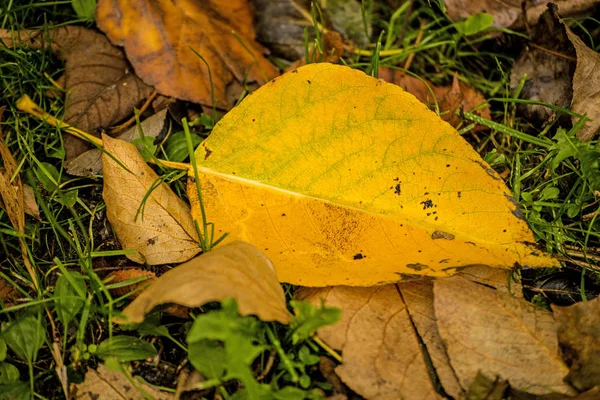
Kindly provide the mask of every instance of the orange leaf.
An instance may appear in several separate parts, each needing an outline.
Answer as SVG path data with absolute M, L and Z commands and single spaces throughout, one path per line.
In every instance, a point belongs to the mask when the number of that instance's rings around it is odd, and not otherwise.
M 263 83 L 278 75 L 278 70 L 262 56 L 266 50 L 254 41 L 254 32 L 250 7 L 247 0 L 211 1 L 185 0 L 168 1 L 164 0 L 99 0 L 96 15 L 97 24 L 115 44 L 123 46 L 137 74 L 147 83 L 154 86 L 161 94 L 208 105 L 212 104 L 211 93 L 211 77 L 213 86 L 216 106 L 227 109 L 226 88 L 231 81 L 256 81 Z M 210 76 L 208 69 L 195 52 L 203 56 L 210 67 Z

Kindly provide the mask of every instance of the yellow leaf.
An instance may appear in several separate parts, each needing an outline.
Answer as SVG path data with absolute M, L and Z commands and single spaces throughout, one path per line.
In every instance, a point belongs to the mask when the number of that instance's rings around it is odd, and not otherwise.
M 200 251 L 197 233 L 189 208 L 157 175 L 146 163 L 135 146 L 130 143 L 103 135 L 104 151 L 102 158 L 102 165 L 104 180 L 103 195 L 107 210 L 107 217 L 124 249 L 129 250 L 137 250 L 137 254 L 128 254 L 128 258 L 136 262 L 152 265 L 183 262 L 188 260 Z
M 195 152 L 208 220 L 215 223 L 216 235 L 229 231 L 228 240 L 246 240 L 262 250 L 275 263 L 279 280 L 305 286 L 346 285 L 364 286 L 400 280 L 402 274 L 441 276 L 452 274 L 459 267 L 476 264 L 510 268 L 516 263 L 532 267 L 555 266 L 558 262 L 531 246 L 534 238 L 503 181 L 460 136 L 457 131 L 400 88 L 346 67 L 329 64 L 312 64 L 288 73 L 265 85 L 225 116 Z M 193 214 L 201 221 L 194 184 L 187 187 Z
M 237 299 L 240 315 L 256 314 L 263 321 L 277 321 L 288 324 L 290 318 L 283 291 L 276 277 L 271 261 L 263 254 L 248 243 L 240 242 L 233 242 L 195 258 L 167 272 L 157 279 L 122 312 L 126 320 L 119 320 L 120 323 L 142 322 L 145 314 L 151 311 L 156 306 L 167 303 L 174 303 L 189 307 L 197 307 L 212 301 L 218 301 L 231 297 Z

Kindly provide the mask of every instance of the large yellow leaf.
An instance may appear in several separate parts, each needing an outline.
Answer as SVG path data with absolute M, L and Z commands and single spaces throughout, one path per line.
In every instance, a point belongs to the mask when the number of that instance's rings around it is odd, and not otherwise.
M 346 67 L 327 64 L 307 65 L 282 76 L 264 86 L 225 116 L 195 152 L 208 220 L 214 222 L 218 233 L 229 232 L 228 241 L 239 239 L 255 244 L 274 262 L 280 280 L 305 286 L 344 285 L 369 285 L 400 280 L 402 274 L 449 275 L 459 267 L 476 264 L 510 268 L 516 263 L 533 267 L 557 265 L 556 261 L 531 246 L 534 238 L 503 181 L 459 135 L 457 131 L 402 89 Z M 195 186 L 191 185 L 188 191 L 195 214 L 200 221 Z

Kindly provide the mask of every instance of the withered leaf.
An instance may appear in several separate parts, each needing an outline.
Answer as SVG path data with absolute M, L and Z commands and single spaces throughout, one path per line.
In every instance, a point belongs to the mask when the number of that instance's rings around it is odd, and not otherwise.
M 158 176 L 146 163 L 134 145 L 103 134 L 103 138 L 105 152 L 102 156 L 104 183 L 103 196 L 106 203 L 107 217 L 124 249 L 138 250 L 136 254 L 126 256 L 133 261 L 151 265 L 183 262 L 188 260 L 200 251 L 197 232 L 189 208 Z
M 447 394 L 457 399 L 464 397 L 464 390 L 461 386 L 455 373 L 452 368 L 444 345 L 437 328 L 433 302 L 433 281 L 429 280 L 416 280 L 408 282 L 400 282 L 398 285 L 412 321 L 426 348 L 441 384 Z
M 168 110 L 165 108 L 152 116 L 141 122 L 140 126 L 134 125 L 116 138 L 127 142 L 132 142 L 140 137 L 140 129 L 142 130 L 144 137 L 155 139 L 165 132 L 168 127 L 166 118 Z M 69 161 L 65 165 L 65 169 L 69 174 L 77 176 L 92 176 L 100 173 L 102 169 L 102 150 L 95 148 L 83 153 L 77 157 Z M 138 150 L 142 150 L 143 145 L 137 145 Z
M 147 399 L 147 395 L 156 400 L 170 400 L 175 397 L 170 393 L 162 392 L 149 385 L 136 380 L 135 387 L 128 378 L 123 373 L 113 371 L 100 364 L 96 370 L 90 369 L 86 372 L 83 383 L 77 384 L 71 384 L 71 392 L 75 399 L 80 400 L 112 400 L 116 399 L 143 400 Z
M 237 241 L 210 251 L 170 270 L 156 280 L 123 311 L 125 319 L 117 322 L 141 322 L 146 314 L 159 304 L 174 303 L 189 307 L 197 307 L 212 301 L 218 301 L 231 297 L 237 299 L 240 315 L 256 314 L 261 320 L 289 323 L 290 315 L 286 307 L 285 296 L 279 283 L 272 264 L 268 258 L 257 249 L 248 243 Z
M 231 82 L 257 81 L 261 84 L 278 75 L 277 69 L 264 58 L 265 49 L 253 40 L 255 36 L 249 2 L 245 0 L 219 1 L 178 0 L 169 2 L 145 0 L 98 0 L 96 22 L 113 43 L 124 47 L 128 57 L 138 75 L 147 83 L 154 86 L 161 94 L 185 100 L 211 105 L 211 78 L 214 89 L 214 100 L 217 107 L 227 108 L 226 87 Z M 196 53 L 200 54 L 210 66 L 210 75 L 208 68 Z
M 572 99 L 572 79 L 575 69 L 575 51 L 566 34 L 565 29 L 558 16 L 556 6 L 550 4 L 545 12 L 541 16 L 531 35 L 532 46 L 526 46 L 513 65 L 510 78 L 510 85 L 513 90 L 517 87 L 521 78 L 527 75 L 520 97 L 526 99 L 543 102 L 561 107 L 568 107 Z M 517 108 L 529 119 L 545 121 L 556 112 L 551 109 L 541 105 L 521 104 Z
M 344 363 L 336 368 L 336 372 L 347 386 L 359 394 L 370 399 L 432 399 L 438 396 L 431 382 L 417 336 L 415 332 L 406 305 L 394 284 L 367 288 L 339 286 L 305 291 L 305 299 L 319 305 L 322 297 L 328 307 L 337 307 L 342 309 L 342 320 L 334 325 L 322 328 L 318 332 L 319 337 L 335 349 L 342 349 Z
M 568 381 L 579 390 L 586 390 L 600 385 L 600 296 L 593 300 L 579 303 L 566 307 L 552 306 L 558 330 L 558 339 L 567 363 L 570 367 L 570 371 L 567 377 Z
M 545 10 L 548 2 L 535 0 L 531 1 L 513 0 L 505 0 L 501 1 L 493 0 L 480 0 L 476 1 L 468 0 L 444 0 L 447 10 L 448 15 L 452 21 L 456 21 L 463 20 L 470 16 L 478 13 L 485 12 L 494 16 L 494 21 L 493 26 L 499 28 L 519 28 L 525 26 L 525 23 L 530 24 L 534 24 Z M 552 1 L 559 6 L 563 15 L 574 15 L 593 7 L 597 2 L 597 0 L 581 0 L 577 1 L 567 0 L 556 0 Z M 524 11 L 523 4 L 525 4 L 525 14 Z
M 72 25 L 50 30 L 35 31 L 31 30 L 12 32 L 0 29 L 0 37 L 8 46 L 23 45 L 36 49 L 45 48 L 49 45 L 53 53 L 65 62 L 65 73 L 59 79 L 68 93 L 64 118 L 66 122 L 94 135 L 99 128 L 107 127 L 121 120 L 132 113 L 134 107 L 151 93 L 152 88 L 141 81 L 133 72 L 122 50 L 112 45 L 105 36 L 93 30 Z M 68 160 L 74 158 L 90 147 L 86 142 L 68 135 L 65 138 L 65 146 Z
M 434 282 L 434 306 L 439 332 L 445 344 L 451 364 L 462 386 L 469 387 L 479 372 L 487 376 L 505 378 L 514 388 L 521 388 L 533 394 L 544 394 L 553 391 L 565 394 L 573 394 L 574 390 L 567 384 L 562 381 L 569 371 L 561 358 L 556 337 L 556 327 L 550 313 L 525 301 L 497 291 L 491 288 L 471 282 L 459 276 L 443 279 L 439 279 Z
M 586 114 L 590 119 L 582 129 L 577 133 L 577 137 L 582 141 L 588 141 L 594 138 L 600 128 L 600 54 L 586 46 L 582 40 L 569 29 L 566 27 L 566 34 L 576 50 L 577 62 L 572 85 L 573 92 L 572 105 L 572 110 L 577 113 L 582 114 Z M 574 117 L 574 124 L 578 118 Z
M 484 108 L 478 108 L 477 113 L 487 119 L 491 119 L 490 108 L 482 94 L 472 87 L 460 82 L 458 75 L 454 75 L 452 86 L 437 86 L 427 80 L 422 80 L 407 74 L 401 71 L 386 67 L 379 67 L 379 78 L 393 83 L 399 86 L 433 109 L 433 106 L 437 100 L 440 111 L 440 117 L 454 126 L 459 125 L 461 121 L 460 117 L 455 113 L 459 109 L 470 112 L 476 107 L 485 104 Z

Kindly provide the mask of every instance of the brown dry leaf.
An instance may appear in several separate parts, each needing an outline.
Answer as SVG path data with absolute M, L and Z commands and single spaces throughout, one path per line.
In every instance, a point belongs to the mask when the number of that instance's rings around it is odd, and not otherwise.
M 336 368 L 336 372 L 351 389 L 368 399 L 434 399 L 439 397 L 431 382 L 421 349 L 406 306 L 394 284 L 367 288 L 339 286 L 335 287 L 308 290 L 304 292 L 307 300 L 319 305 L 323 297 L 327 306 L 342 308 L 342 320 L 336 324 L 319 329 L 318 336 L 334 349 L 341 349 L 343 353 L 343 364 Z
M 558 339 L 567 363 L 571 367 L 567 380 L 574 386 L 581 391 L 589 389 L 595 386 L 600 386 L 600 296 L 593 300 L 586 302 L 580 302 L 568 307 L 559 307 L 553 306 L 554 316 L 558 329 Z
M 439 333 L 436 323 L 436 318 L 434 313 L 433 298 L 433 280 L 418 280 L 420 281 L 400 282 L 398 285 L 402 294 L 402 297 L 407 306 L 410 317 L 426 348 L 441 384 L 447 394 L 457 399 L 464 397 L 464 390 L 461 386 L 455 373 L 452 368 L 444 345 Z
M 457 274 L 473 282 L 483 284 L 495 288 L 498 292 L 507 294 L 519 298 L 523 298 L 523 289 L 518 277 L 509 270 L 503 269 L 491 268 L 485 265 L 473 265 L 460 270 Z
M 134 145 L 127 142 L 102 135 L 105 152 L 102 156 L 104 183 L 103 197 L 106 203 L 107 217 L 124 249 L 138 250 L 137 254 L 126 255 L 133 261 L 151 265 L 184 262 L 196 255 L 200 250 L 197 232 L 189 208 L 158 176 L 147 164 Z M 146 196 L 151 189 L 150 195 Z
M 290 315 L 286 307 L 285 297 L 270 260 L 252 245 L 241 241 L 237 241 L 217 248 L 167 272 L 157 279 L 124 310 L 123 315 L 128 319 L 117 321 L 121 323 L 142 322 L 146 313 L 150 312 L 156 306 L 167 303 L 173 303 L 189 307 L 197 307 L 212 301 L 219 301 L 229 297 L 236 298 L 241 315 L 256 314 L 262 321 L 277 321 L 283 323 L 289 323 Z
M 154 86 L 161 94 L 208 105 L 212 105 L 210 78 L 214 87 L 214 99 L 216 107 L 227 108 L 226 87 L 231 82 L 257 81 L 262 84 L 278 75 L 278 70 L 263 57 L 265 49 L 256 42 L 250 6 L 248 0 L 212 1 L 183 0 L 169 1 L 133 0 L 99 0 L 96 11 L 96 22 L 113 43 L 124 47 L 128 57 L 138 75 L 147 83 Z M 210 77 L 206 65 L 195 52 L 203 56 L 210 67 Z
M 565 394 L 575 394 L 574 390 L 562 380 L 567 375 L 568 369 L 561 359 L 556 336 L 556 328 L 550 313 L 525 301 L 497 291 L 491 288 L 471 282 L 459 276 L 434 281 L 434 306 L 439 332 L 445 344 L 451 364 L 462 386 L 469 387 L 479 372 L 487 376 L 499 377 L 508 380 L 512 387 L 521 388 L 533 394 L 544 394 L 553 391 Z
M 0 277 L 0 298 L 5 307 L 8 307 L 12 305 L 14 300 L 19 294 L 12 286 L 9 282 L 4 279 Z
M 510 78 L 511 89 L 515 90 L 523 76 L 527 74 L 527 79 L 521 92 L 520 98 L 547 103 L 561 107 L 568 107 L 572 99 L 572 77 L 576 68 L 575 51 L 566 34 L 564 26 L 560 21 L 555 6 L 549 5 L 548 10 L 543 13 L 533 31 L 531 37 L 532 46 L 525 47 L 513 66 Z M 541 105 L 519 104 L 518 109 L 529 119 L 545 121 L 555 114 L 554 110 Z
M 112 289 L 110 292 L 120 297 L 125 295 L 139 288 L 142 288 L 147 286 L 156 279 L 156 274 L 151 271 L 145 270 L 141 268 L 127 268 L 112 272 L 105 277 L 104 281 L 110 285 L 140 278 L 145 278 L 145 280 L 140 282 L 116 288 Z M 140 292 L 135 292 L 129 297 L 137 297 Z
M 116 138 L 127 142 L 132 142 L 140 137 L 140 127 L 145 137 L 152 138 L 156 138 L 164 134 L 168 128 L 167 109 L 165 108 L 141 122 L 140 126 L 134 125 Z M 90 176 L 99 174 L 102 169 L 102 150 L 95 148 L 83 153 L 77 157 L 69 161 L 65 165 L 65 169 L 69 174 L 77 176 Z M 138 150 L 142 150 L 143 145 L 137 145 Z
M 566 34 L 573 45 L 575 49 L 577 57 L 577 63 L 572 83 L 573 95 L 571 107 L 573 111 L 580 114 L 586 114 L 590 119 L 582 129 L 577 133 L 577 137 L 582 141 L 588 141 L 594 138 L 600 128 L 600 54 L 587 47 L 581 39 L 576 35 L 572 33 L 570 29 L 566 28 Z M 573 117 L 573 124 L 580 118 Z
M 527 24 L 535 24 L 540 15 L 545 11 L 548 0 L 529 0 L 525 1 L 519 0 L 480 0 L 476 1 L 470 0 L 444 0 L 447 9 L 447 13 L 452 21 L 456 21 L 463 20 L 472 15 L 485 12 L 494 16 L 494 21 L 493 26 L 499 28 L 516 28 L 524 26 L 523 4 L 525 4 Z M 598 0 L 555 0 L 552 2 L 559 6 L 565 15 L 575 15 L 591 8 L 598 3 Z
M 41 217 L 33 189 L 28 184 L 22 184 L 23 189 L 24 205 L 24 209 L 25 213 L 41 221 Z M 5 208 L 1 196 L 0 198 L 0 208 Z M 5 172 L 4 168 L 0 168 L 0 174 L 6 173 Z
M 123 373 L 113 371 L 100 364 L 96 370 L 90 369 L 86 372 L 83 383 L 77 384 L 71 384 L 71 394 L 78 400 L 113 400 L 117 399 L 138 400 L 143 400 L 147 399 L 144 392 L 155 400 L 169 400 L 174 399 L 173 394 L 159 391 L 153 387 L 135 379 L 136 388 Z
M 133 72 L 122 50 L 112 45 L 105 36 L 86 28 L 71 25 L 47 31 L 26 31 L 12 32 L 0 29 L 0 37 L 8 46 L 25 45 L 35 49 L 46 48 L 49 44 L 52 51 L 57 57 L 65 61 L 65 72 L 59 80 L 68 94 L 64 118 L 66 122 L 92 134 L 98 134 L 99 129 L 112 125 L 129 115 L 138 104 L 151 93 L 152 88 L 142 82 Z M 68 160 L 74 158 L 89 148 L 88 143 L 67 134 L 64 141 Z
M 380 67 L 379 72 L 379 78 L 389 82 L 394 83 L 413 95 L 419 100 L 433 109 L 436 99 L 439 106 L 441 118 L 455 126 L 459 125 L 461 121 L 460 117 L 455 113 L 459 109 L 470 112 L 476 107 L 487 102 L 485 97 L 474 88 L 459 81 L 457 73 L 453 76 L 453 82 L 451 86 L 437 86 L 427 80 L 422 80 L 407 74 L 401 71 L 386 67 Z M 484 108 L 478 109 L 476 113 L 487 119 L 491 119 L 490 109 L 487 103 Z

